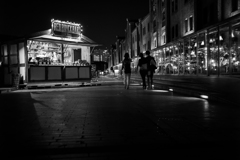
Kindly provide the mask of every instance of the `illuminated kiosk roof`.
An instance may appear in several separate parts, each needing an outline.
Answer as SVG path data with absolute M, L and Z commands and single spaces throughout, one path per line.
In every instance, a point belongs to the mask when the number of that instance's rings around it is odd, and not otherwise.
M 68 38 L 53 36 L 50 28 L 49 30 L 47 30 L 35 33 L 27 37 L 30 40 L 36 40 L 45 42 L 49 42 L 62 43 L 70 45 L 87 46 L 93 47 L 97 46 L 101 46 L 102 45 L 98 44 L 92 40 L 87 37 L 83 35 L 78 39 Z

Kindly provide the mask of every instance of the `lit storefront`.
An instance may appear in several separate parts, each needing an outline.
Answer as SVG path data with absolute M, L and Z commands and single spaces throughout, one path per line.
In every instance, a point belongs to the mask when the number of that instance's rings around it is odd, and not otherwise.
M 3 63 L 4 71 L 4 85 L 11 85 L 11 78 L 12 74 L 16 74 L 20 73 L 22 77 L 24 82 L 28 83 L 35 82 L 60 81 L 85 80 L 91 80 L 91 70 L 90 59 L 91 47 L 98 46 L 95 42 L 83 35 L 82 34 L 82 27 L 80 24 L 55 20 L 50 21 L 52 25 L 51 29 L 33 34 L 27 37 L 6 43 L 1 45 L 1 55 Z
M 230 21 L 226 22 L 213 26 L 192 34 L 176 41 L 157 48 L 151 51 L 156 60 L 158 67 L 156 71 L 157 74 L 170 75 L 229 75 L 240 74 L 240 23 L 233 19 Z

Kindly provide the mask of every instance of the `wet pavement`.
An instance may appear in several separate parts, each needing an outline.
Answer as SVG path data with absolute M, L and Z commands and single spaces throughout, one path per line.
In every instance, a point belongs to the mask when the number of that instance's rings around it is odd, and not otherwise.
M 31 159 L 112 159 L 136 159 L 140 158 L 151 159 L 162 158 L 167 159 L 174 158 L 197 159 L 232 159 L 240 158 L 240 108 L 223 103 L 217 103 L 194 97 L 190 97 L 165 90 L 142 90 L 138 84 L 132 84 L 129 90 L 124 89 L 121 81 L 116 78 L 106 78 L 105 81 L 109 80 L 111 83 L 99 86 L 91 86 L 71 88 L 20 90 L 8 93 L 4 93 L 0 95 L 0 117 L 1 131 L 0 136 L 1 142 L 0 147 L 2 156 L 6 159 L 18 158 Z

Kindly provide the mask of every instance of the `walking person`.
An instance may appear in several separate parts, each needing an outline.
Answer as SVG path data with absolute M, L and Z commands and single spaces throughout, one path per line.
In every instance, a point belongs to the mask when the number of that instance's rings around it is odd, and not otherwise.
M 130 82 L 131 70 L 131 63 L 132 61 L 129 57 L 129 53 L 125 53 L 123 62 L 122 63 L 122 70 L 124 70 L 124 76 L 125 74 L 124 79 L 124 83 L 125 89 L 129 89 Z
M 153 75 L 155 72 L 156 67 L 157 69 L 156 64 L 156 62 L 154 58 L 155 57 L 150 56 L 150 51 L 146 51 L 145 55 L 146 54 L 147 55 L 146 60 L 148 65 L 147 69 L 148 67 L 147 73 L 147 77 L 148 89 L 152 89 L 153 83 Z
M 147 61 L 142 52 L 141 54 L 140 52 L 139 56 L 140 58 L 138 62 L 137 69 L 138 70 L 139 70 L 142 80 L 142 83 L 143 89 L 146 89 L 146 82 L 145 78 L 146 80 L 147 70 Z

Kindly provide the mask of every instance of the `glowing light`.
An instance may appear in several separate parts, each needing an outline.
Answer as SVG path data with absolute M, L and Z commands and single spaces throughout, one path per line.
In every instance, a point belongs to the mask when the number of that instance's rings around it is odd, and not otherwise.
M 223 39 L 221 35 L 220 36 L 219 38 L 221 42 Z
M 197 47 L 197 43 L 195 43 L 194 47 Z
M 154 92 L 158 92 L 165 93 L 169 91 L 164 90 L 149 90 L 148 91 Z
M 204 99 L 208 99 L 209 97 L 206 95 L 200 95 L 200 97 Z
M 202 40 L 201 45 L 204 45 L 204 41 L 203 42 Z
M 174 89 L 170 89 L 168 90 L 172 92 L 173 90 Z

